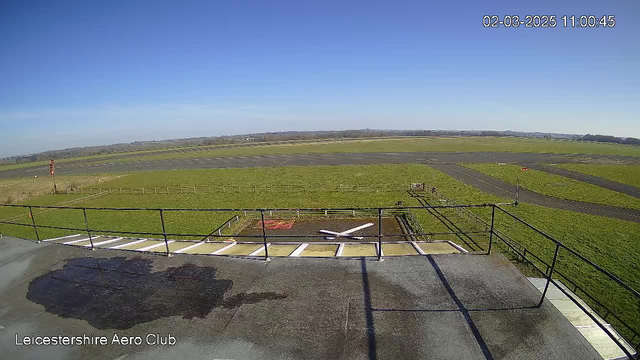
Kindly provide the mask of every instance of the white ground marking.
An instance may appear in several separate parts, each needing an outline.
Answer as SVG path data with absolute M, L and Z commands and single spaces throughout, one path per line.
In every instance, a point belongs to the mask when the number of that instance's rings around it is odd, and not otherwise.
M 334 256 L 338 257 L 342 256 L 343 251 L 344 249 L 345 243 L 340 243 L 340 244 L 336 252 L 336 255 Z
M 210 254 L 215 255 L 216 255 L 236 245 L 235 241 L 234 243 L 230 244 L 215 251 Z
M 447 242 L 454 247 L 464 253 L 467 253 L 468 251 L 456 244 L 450 241 L 445 241 Z
M 261 247 L 255 251 L 249 254 L 248 256 L 257 256 L 260 252 L 264 251 L 265 247 L 263 246 Z M 267 249 L 271 244 L 272 243 L 267 243 Z
M 138 251 L 146 251 L 163 245 L 168 244 L 175 242 L 174 240 L 170 240 L 165 243 L 166 242 L 161 242 L 157 244 L 152 245 L 142 248 L 136 250 Z
M 83 241 L 89 240 L 88 236 L 87 238 L 80 239 L 66 242 L 62 243 L 66 245 L 72 244 Z
M 130 245 L 136 244 L 142 242 L 147 241 L 147 239 L 142 239 L 138 240 L 123 244 L 112 247 L 109 247 L 109 249 L 117 249 Z
M 180 253 L 185 251 L 199 246 L 205 243 L 206 242 L 199 242 L 197 243 L 175 251 L 175 253 Z
M 338 237 L 347 237 L 359 240 L 363 239 L 361 238 L 363 237 L 351 236 L 350 234 L 357 231 L 367 228 L 374 225 L 374 223 L 368 223 L 363 225 L 341 232 L 337 232 L 326 230 L 319 230 L 320 233 L 329 234 L 329 235 L 333 235 L 336 237 L 326 237 L 327 240 L 333 240 Z
M 422 255 L 426 255 L 426 254 L 423 249 L 421 249 L 415 241 L 412 241 L 411 243 L 417 252 Z
M 112 239 L 95 243 L 92 245 L 96 246 L 100 245 L 114 242 L 122 239 L 122 237 L 118 237 L 113 239 Z M 92 246 L 90 244 L 88 245 L 83 245 L 87 247 L 88 247 Z
M 55 238 L 43 240 L 41 241 L 46 242 L 53 241 L 62 239 L 76 236 L 80 236 L 83 234 L 75 234 L 73 235 L 69 235 Z
M 307 243 L 303 243 L 294 250 L 289 256 L 294 257 L 299 257 L 302 252 L 309 244 Z

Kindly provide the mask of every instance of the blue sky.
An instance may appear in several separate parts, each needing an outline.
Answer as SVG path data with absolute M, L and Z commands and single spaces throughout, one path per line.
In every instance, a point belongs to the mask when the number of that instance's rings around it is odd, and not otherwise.
M 0 157 L 68 147 L 169 138 L 225 135 L 268 131 L 378 128 L 389 129 L 483 129 L 605 134 L 640 137 L 640 4 L 637 0 L 593 1 L 386 1 L 117 1 L 2 1 L 0 8 Z M 484 14 L 540 14 L 561 15 L 616 15 L 615 28 L 582 29 L 558 28 L 552 29 L 484 29 L 481 22 Z

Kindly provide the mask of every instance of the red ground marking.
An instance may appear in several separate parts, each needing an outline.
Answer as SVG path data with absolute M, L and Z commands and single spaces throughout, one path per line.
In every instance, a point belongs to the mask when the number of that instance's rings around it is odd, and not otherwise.
M 286 230 L 291 229 L 295 222 L 295 220 L 267 220 L 263 223 L 265 223 L 265 228 L 268 230 Z M 258 222 L 255 227 L 256 228 L 262 228 L 262 221 L 258 221 Z

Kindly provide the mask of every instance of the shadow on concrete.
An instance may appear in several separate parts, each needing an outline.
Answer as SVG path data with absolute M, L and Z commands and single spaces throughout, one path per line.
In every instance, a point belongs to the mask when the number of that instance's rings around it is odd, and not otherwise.
M 361 265 L 361 269 L 363 288 L 363 295 L 365 308 L 368 343 L 368 355 L 370 360 L 374 360 L 377 358 L 376 347 L 376 341 L 374 323 L 372 307 L 371 302 L 371 295 L 368 276 L 366 262 L 365 258 L 360 258 Z
M 427 255 L 426 257 L 436 272 L 438 276 L 442 283 L 464 317 L 464 318 L 472 332 L 486 359 L 489 360 L 493 360 L 494 359 L 486 343 L 475 324 L 470 314 L 469 310 L 466 309 L 464 305 L 456 295 L 447 280 L 442 271 L 431 255 Z
M 48 272 L 31 281 L 26 296 L 28 300 L 43 305 L 47 312 L 66 318 L 74 318 L 84 320 L 97 329 L 128 329 L 138 324 L 149 322 L 164 317 L 181 316 L 185 319 L 204 318 L 216 307 L 231 309 L 245 304 L 286 298 L 287 295 L 271 292 L 247 293 L 239 293 L 225 299 L 224 295 L 233 288 L 233 280 L 215 279 L 216 268 L 186 264 L 161 271 L 152 272 L 153 259 L 116 257 L 114 258 L 78 258 L 68 261 L 61 269 Z

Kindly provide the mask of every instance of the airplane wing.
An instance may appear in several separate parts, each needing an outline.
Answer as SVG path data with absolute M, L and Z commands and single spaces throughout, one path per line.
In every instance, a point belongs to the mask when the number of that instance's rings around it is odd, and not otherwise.
M 340 236 L 344 236 L 359 230 L 361 230 L 365 228 L 367 228 L 374 225 L 374 223 L 369 223 L 362 225 L 345 231 L 338 234 Z
M 320 233 L 322 233 L 326 234 L 339 236 L 340 234 L 341 233 L 325 230 L 319 230 Z

